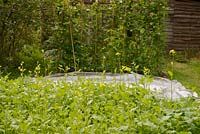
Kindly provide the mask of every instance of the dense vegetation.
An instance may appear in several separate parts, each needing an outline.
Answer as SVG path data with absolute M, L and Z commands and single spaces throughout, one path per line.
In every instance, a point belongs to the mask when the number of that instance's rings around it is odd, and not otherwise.
M 160 74 L 164 64 L 165 43 L 164 34 L 164 28 L 167 11 L 167 0 L 150 0 L 152 1 L 140 0 L 135 1 L 129 0 L 112 0 L 108 1 L 92 2 L 89 4 L 84 4 L 84 0 L 42 0 L 28 0 L 18 1 L 4 0 L 0 2 L 0 11 L 1 15 L 0 20 L 0 64 L 4 72 L 7 73 L 16 68 L 20 65 L 21 61 L 24 61 L 24 66 L 28 70 L 24 71 L 33 70 L 39 63 L 43 70 L 42 73 L 57 72 L 60 65 L 70 71 L 78 70 L 81 69 L 85 71 L 102 71 L 119 72 L 121 65 L 132 66 L 131 62 L 140 65 L 138 71 L 141 73 L 144 67 L 149 68 L 155 74 Z
M 159 75 L 162 71 L 165 64 L 164 60 L 165 54 L 165 37 L 164 32 L 165 20 L 167 12 L 167 0 L 102 0 L 99 2 L 91 2 L 87 6 L 83 0 L 22 0 L 2 0 L 0 3 L 0 93 L 0 134 L 10 134 L 27 133 L 36 134 L 40 133 L 44 134 L 51 133 L 83 133 L 87 134 L 100 133 L 105 133 L 109 134 L 118 133 L 179 133 L 184 134 L 199 133 L 200 129 L 200 102 L 191 98 L 185 98 L 174 101 L 157 98 L 147 89 L 143 89 L 137 84 L 133 84 L 132 87 L 128 87 L 123 83 L 95 83 L 95 81 L 79 79 L 73 83 L 68 83 L 62 80 L 55 82 L 49 79 L 38 77 L 42 74 L 47 75 L 53 72 L 63 72 L 83 70 L 84 71 L 92 71 L 129 72 L 133 71 L 142 73 L 146 76 L 143 80 L 151 81 L 150 72 L 155 75 Z M 168 74 L 171 79 L 178 78 L 179 73 L 175 68 L 177 64 L 174 64 L 176 52 L 173 49 L 170 53 L 170 66 L 168 70 Z M 17 72 L 19 72 L 17 79 L 9 79 Z M 24 76 L 27 74 L 34 75 L 34 78 Z M 11 72 L 11 75 L 5 75 Z
M 143 89 L 137 85 L 133 85 L 132 87 L 126 87 L 124 83 L 119 84 L 115 83 L 110 84 L 100 83 L 97 84 L 93 81 L 80 79 L 73 84 L 67 83 L 61 80 L 55 83 L 48 79 L 40 78 L 31 78 L 23 77 L 13 80 L 9 80 L 1 77 L 0 80 L 0 134 L 7 134 L 29 133 L 33 134 L 40 133 L 44 134 L 49 133 L 58 133 L 62 134 L 67 133 L 83 133 L 87 134 L 102 133 L 108 134 L 119 133 L 153 133 L 157 134 L 164 133 L 180 133 L 182 134 L 199 133 L 200 129 L 200 107 L 199 109 L 200 102 L 189 98 L 171 102 L 168 100 L 155 98 L 149 91 Z

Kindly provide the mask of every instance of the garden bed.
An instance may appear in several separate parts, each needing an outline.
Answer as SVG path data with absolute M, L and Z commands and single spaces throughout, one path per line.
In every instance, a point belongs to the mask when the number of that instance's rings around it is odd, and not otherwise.
M 95 83 L 90 80 L 80 81 L 75 83 L 71 83 L 61 80 L 54 82 L 52 80 L 44 78 L 35 78 L 35 81 L 31 78 L 19 78 L 15 80 L 6 80 L 2 77 L 0 80 L 0 133 L 13 133 L 11 134 L 20 133 L 108 133 L 106 134 L 115 133 L 176 133 L 180 132 L 185 133 L 198 133 L 200 130 L 200 107 L 199 109 L 200 102 L 191 98 L 183 99 L 177 101 L 173 101 L 155 98 L 151 93 L 150 90 L 145 90 L 141 87 L 136 85 L 128 88 L 125 83 Z

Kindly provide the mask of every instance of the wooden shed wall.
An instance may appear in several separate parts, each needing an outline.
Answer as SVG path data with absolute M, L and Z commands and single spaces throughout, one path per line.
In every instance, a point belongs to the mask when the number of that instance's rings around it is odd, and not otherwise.
M 200 49 L 200 1 L 194 0 L 169 0 L 169 18 L 167 22 L 167 43 L 168 49 L 173 49 L 182 51 L 189 48 L 196 49 L 196 48 Z

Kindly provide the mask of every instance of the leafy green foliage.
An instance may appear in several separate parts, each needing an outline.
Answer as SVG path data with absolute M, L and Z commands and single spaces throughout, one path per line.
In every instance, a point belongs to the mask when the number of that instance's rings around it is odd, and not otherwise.
M 122 25 L 127 32 L 127 29 L 130 35 L 124 37 L 125 44 L 124 49 L 124 55 L 123 59 L 125 59 L 125 62 L 131 62 L 131 58 L 136 64 L 140 66 L 138 70 L 141 74 L 141 72 L 145 66 L 146 67 L 150 69 L 154 74 L 158 73 L 159 74 L 161 72 L 163 63 L 164 49 L 165 48 L 164 41 L 164 34 L 162 30 L 164 29 L 164 24 L 163 24 L 166 13 L 166 1 L 147 1 L 143 0 L 135 2 L 127 1 L 123 3 L 122 4 L 122 8 L 124 8 L 118 11 L 123 14 L 123 20 Z
M 9 1 L 0 3 L 2 13 L 0 27 L 0 35 L 1 55 L 0 59 L 3 67 L 13 65 L 15 68 L 22 62 L 18 60 L 26 60 L 28 70 L 33 64 L 38 63 L 46 67 L 46 64 L 41 62 L 41 48 L 45 51 L 56 49 L 58 58 L 52 61 L 54 68 L 48 68 L 55 72 L 59 65 L 66 66 L 72 69 L 70 71 L 81 69 L 85 71 L 101 71 L 105 70 L 111 72 L 119 72 L 122 65 L 131 67 L 131 63 L 135 62 L 139 66 L 138 71 L 139 73 L 143 73 L 143 68 L 145 67 L 150 69 L 153 74 L 157 75 L 161 73 L 164 64 L 165 42 L 164 28 L 167 11 L 167 0 L 155 0 L 149 1 L 143 0 L 133 1 L 129 0 L 125 1 L 118 0 L 108 2 L 107 4 L 103 4 L 100 2 L 92 2 L 88 5 L 82 1 L 66 0 L 65 1 L 61 0 L 52 1 L 48 0 L 40 1 L 24 1 Z M 31 50 L 27 52 L 26 48 L 30 48 Z M 32 49 L 38 49 L 33 51 Z
M 31 1 L 27 0 L 23 1 L 15 1 L 5 0 L 4 2 L 0 2 L 0 10 L 1 14 L 0 23 L 0 45 L 1 49 L 0 50 L 1 55 L 0 57 L 1 63 L 3 66 L 9 66 L 9 67 L 13 65 L 20 64 L 21 61 L 18 61 L 18 57 L 16 57 L 16 54 L 20 51 L 21 51 L 24 46 L 25 45 L 29 45 L 38 44 L 40 40 L 39 35 L 40 37 L 39 30 L 39 26 L 40 20 L 39 13 L 37 10 L 39 7 L 39 3 L 37 3 L 41 1 Z
M 49 133 L 126 133 L 198 133 L 200 129 L 200 115 L 199 102 L 189 98 L 171 102 L 163 99 L 157 99 L 147 90 L 145 90 L 135 84 L 128 88 L 125 84 L 109 83 L 111 84 L 101 83 L 96 83 L 92 81 L 79 79 L 76 83 L 68 83 L 61 80 L 53 83 L 51 80 L 42 78 L 34 78 L 22 77 L 15 80 L 7 80 L 7 78 L 0 77 L 0 133 Z

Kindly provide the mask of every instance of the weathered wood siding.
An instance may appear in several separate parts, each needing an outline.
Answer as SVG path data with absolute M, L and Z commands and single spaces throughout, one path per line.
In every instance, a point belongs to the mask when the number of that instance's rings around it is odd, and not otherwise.
M 200 1 L 196 0 L 169 0 L 169 18 L 167 22 L 167 39 L 168 49 L 173 49 L 182 51 L 186 49 L 200 49 Z

